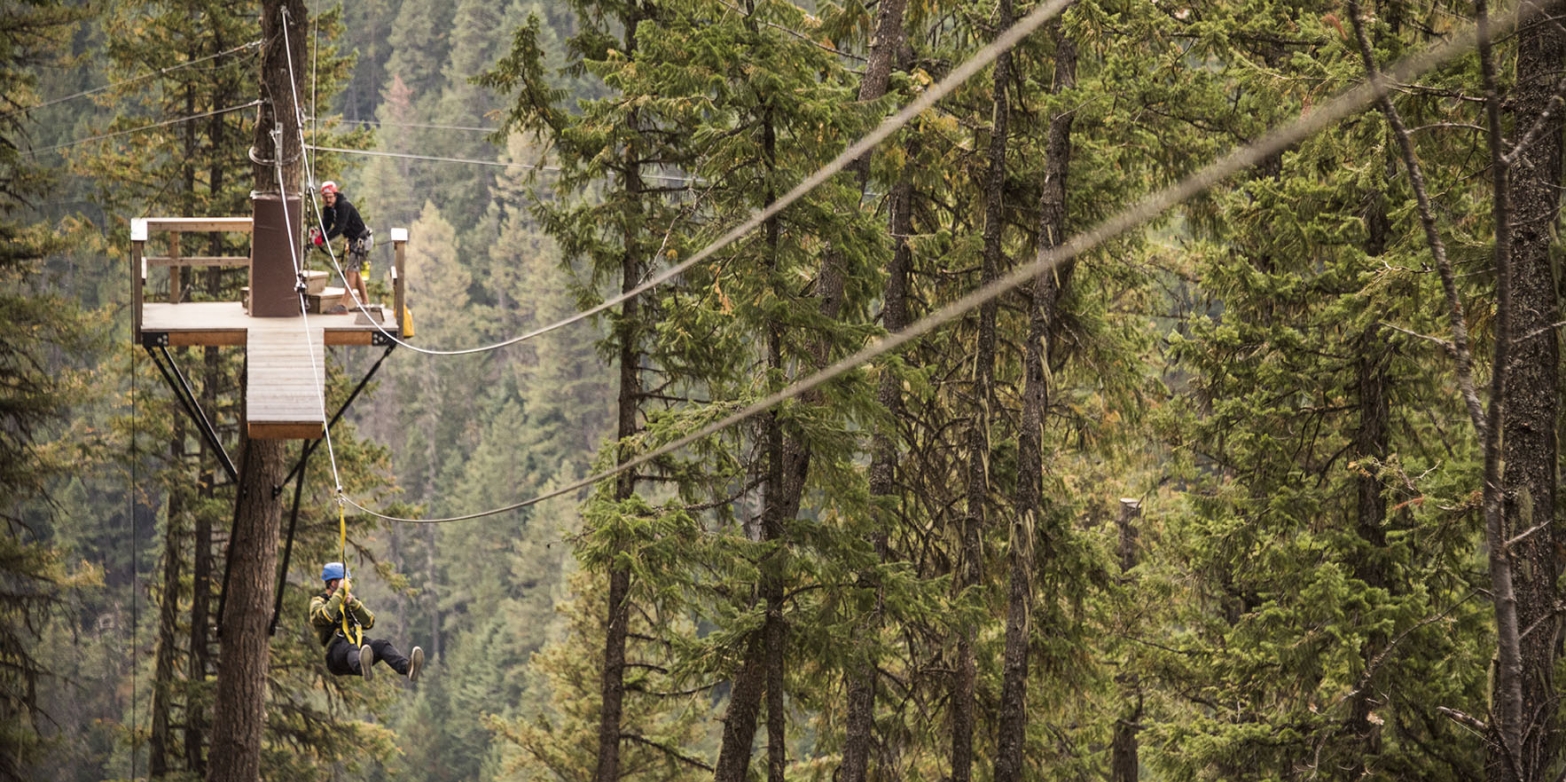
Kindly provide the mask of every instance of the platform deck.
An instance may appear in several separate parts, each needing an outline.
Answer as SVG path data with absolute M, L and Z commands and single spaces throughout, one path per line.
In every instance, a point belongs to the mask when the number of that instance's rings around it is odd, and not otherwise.
M 312 325 L 308 332 L 299 327 L 299 319 L 289 319 L 296 321 L 294 330 L 253 329 L 248 333 L 247 350 L 246 393 L 248 436 L 257 439 L 313 439 L 324 436 L 326 422 L 323 403 L 324 352 L 323 329 Z
M 252 318 L 245 312 L 240 302 L 188 302 L 175 304 L 165 303 L 147 303 L 143 304 L 142 333 L 167 333 L 169 346 L 247 346 L 247 333 L 272 332 L 303 334 L 304 324 L 301 318 Z M 374 325 L 356 325 L 357 310 L 351 310 L 346 314 L 333 315 L 313 314 L 308 316 L 309 328 L 320 331 L 326 345 L 370 345 L 378 328 Z M 397 326 L 390 309 L 383 310 L 381 326 L 386 332 L 396 334 Z

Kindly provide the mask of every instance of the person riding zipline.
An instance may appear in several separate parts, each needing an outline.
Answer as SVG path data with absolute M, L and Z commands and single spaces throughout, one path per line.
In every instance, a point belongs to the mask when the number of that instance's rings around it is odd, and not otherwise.
M 324 565 L 321 577 L 326 590 L 312 598 L 309 611 L 311 624 L 326 651 L 325 658 L 328 670 L 336 676 L 361 675 L 367 680 L 372 679 L 374 662 L 381 661 L 411 681 L 415 681 L 424 661 L 423 649 L 414 645 L 410 657 L 404 657 L 388 640 L 363 638 L 362 631 L 374 627 L 375 615 L 350 593 L 351 581 L 343 563 L 331 562 Z
M 344 270 L 347 286 L 358 294 L 359 304 L 368 305 L 369 301 L 365 280 L 370 274 L 369 254 L 373 246 L 373 233 L 364 223 L 356 208 L 340 191 L 335 182 L 327 181 L 321 185 L 320 192 L 325 205 L 321 212 L 322 222 L 325 227 L 324 233 L 318 228 L 311 228 L 311 242 L 319 248 L 341 235 L 347 238 L 347 255 Z M 345 313 L 348 308 L 344 305 L 340 305 Z

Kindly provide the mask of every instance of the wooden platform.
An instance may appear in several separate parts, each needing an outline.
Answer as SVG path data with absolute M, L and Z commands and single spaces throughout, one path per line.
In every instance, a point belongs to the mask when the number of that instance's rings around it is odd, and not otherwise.
M 315 439 L 324 436 L 326 420 L 323 401 L 324 356 L 325 350 L 323 329 L 312 324 L 306 333 L 301 319 L 290 318 L 295 328 L 290 330 L 270 328 L 250 329 L 247 340 L 246 409 L 249 437 L 256 439 Z M 254 319 L 259 321 L 280 319 Z
M 163 303 L 143 303 L 141 330 L 143 334 L 166 334 L 168 346 L 247 346 L 247 331 L 277 331 L 303 334 L 304 324 L 301 318 L 252 318 L 244 310 L 241 302 L 188 302 L 175 304 Z M 308 316 L 309 328 L 321 330 L 325 345 L 374 345 L 378 330 L 374 324 L 355 324 L 359 312 L 355 308 L 346 314 L 332 315 L 312 314 Z M 397 324 L 388 309 L 383 313 L 381 327 L 388 333 L 397 334 Z

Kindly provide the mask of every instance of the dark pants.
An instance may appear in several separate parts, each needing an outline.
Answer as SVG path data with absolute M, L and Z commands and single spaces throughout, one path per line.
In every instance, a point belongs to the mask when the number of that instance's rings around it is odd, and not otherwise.
M 329 671 L 336 675 L 358 675 L 362 673 L 360 665 L 360 649 L 337 635 L 326 650 L 326 662 Z M 375 661 L 384 662 L 400 675 L 406 675 L 409 669 L 410 661 L 404 656 L 388 641 L 377 639 L 368 639 L 364 642 L 369 645 L 374 653 Z

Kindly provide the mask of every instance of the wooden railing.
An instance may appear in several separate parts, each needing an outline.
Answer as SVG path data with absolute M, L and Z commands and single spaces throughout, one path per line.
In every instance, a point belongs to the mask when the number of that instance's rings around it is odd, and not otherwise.
M 142 313 L 148 269 L 155 266 L 169 268 L 169 302 L 178 303 L 181 297 L 182 269 L 186 267 L 248 267 L 250 260 L 248 256 L 239 257 L 185 256 L 181 254 L 181 236 L 185 233 L 251 233 L 253 220 L 248 217 L 216 217 L 194 218 L 160 217 L 156 218 L 136 218 L 131 221 L 133 294 L 133 320 L 134 338 L 139 343 L 141 339 Z M 167 232 L 168 256 L 145 256 L 145 245 L 152 231 Z
M 178 303 L 181 297 L 181 269 L 188 267 L 249 267 L 249 256 L 186 256 L 181 253 L 181 236 L 185 233 L 251 233 L 253 220 L 249 217 L 225 217 L 191 218 L 160 217 L 156 218 L 139 218 L 131 220 L 133 295 L 133 318 L 134 338 L 139 343 L 141 339 L 142 315 L 148 271 L 150 267 L 167 267 L 170 272 L 168 301 Z M 407 228 L 394 228 L 390 230 L 394 251 L 394 265 L 391 272 L 397 333 L 399 337 L 405 336 L 404 320 L 406 299 L 405 284 L 405 249 L 408 238 Z M 168 255 L 163 256 L 145 256 L 145 245 L 153 231 L 167 232 Z

